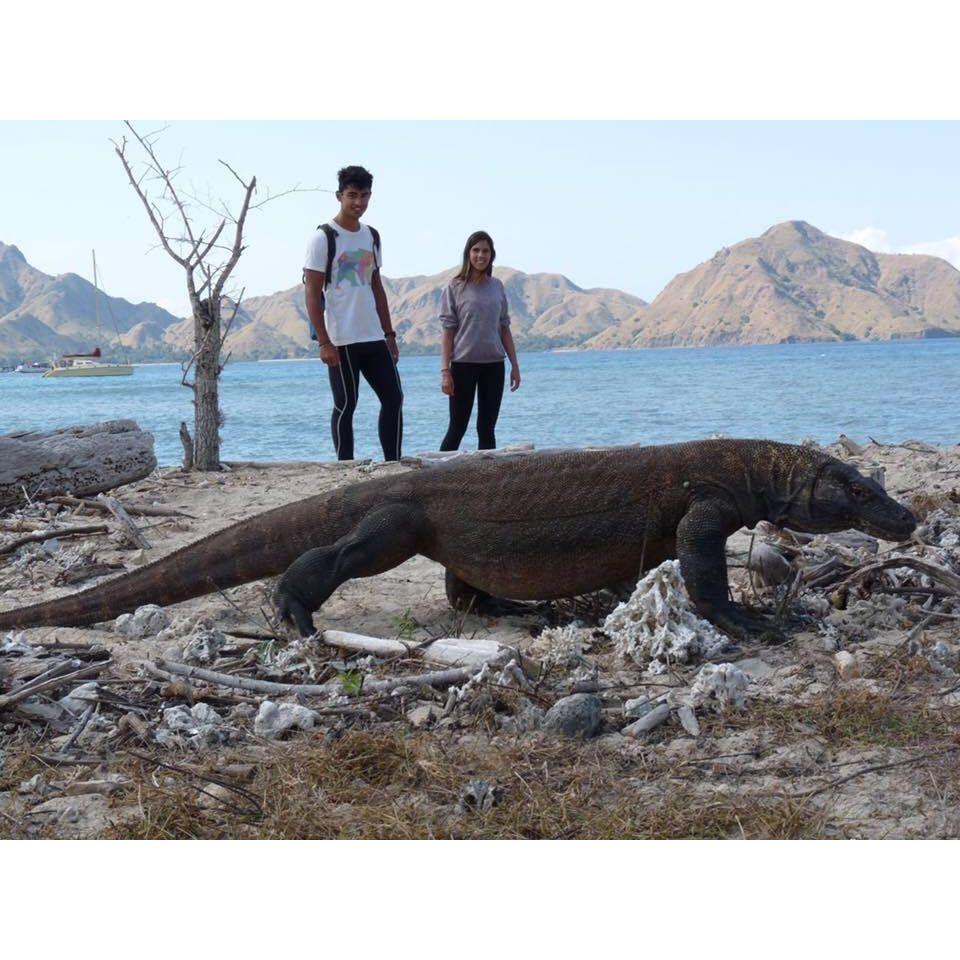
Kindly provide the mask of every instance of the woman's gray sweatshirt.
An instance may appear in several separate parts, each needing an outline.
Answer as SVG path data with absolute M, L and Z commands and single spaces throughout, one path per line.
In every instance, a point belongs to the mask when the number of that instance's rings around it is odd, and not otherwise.
M 481 363 L 502 361 L 506 354 L 502 343 L 501 328 L 510 326 L 506 296 L 502 283 L 494 277 L 488 277 L 478 283 L 454 279 L 448 285 L 443 294 L 440 317 L 444 330 L 455 330 L 452 361 Z

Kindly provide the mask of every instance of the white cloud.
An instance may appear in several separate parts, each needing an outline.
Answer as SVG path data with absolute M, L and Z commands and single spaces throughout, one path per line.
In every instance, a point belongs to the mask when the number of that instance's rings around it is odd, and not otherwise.
M 943 258 L 960 270 L 960 235 L 956 235 L 942 240 L 906 245 L 898 252 L 926 254 Z
M 931 255 L 945 259 L 960 270 L 960 234 L 940 240 L 915 243 L 896 246 L 891 243 L 887 231 L 879 227 L 865 226 L 848 232 L 837 234 L 840 238 L 863 246 L 875 252 L 886 253 L 911 253 Z
M 894 252 L 891 246 L 887 232 L 881 228 L 870 226 L 866 226 L 843 234 L 839 234 L 839 238 L 863 246 L 872 251 L 886 253 Z

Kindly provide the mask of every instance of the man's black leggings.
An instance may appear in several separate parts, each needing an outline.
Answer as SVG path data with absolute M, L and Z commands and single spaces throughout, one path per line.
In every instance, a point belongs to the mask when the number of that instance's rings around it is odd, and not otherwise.
M 371 341 L 338 346 L 340 365 L 328 369 L 334 401 L 334 408 L 331 423 L 334 446 L 339 460 L 354 460 L 353 415 L 357 405 L 360 374 L 370 384 L 379 399 L 381 406 L 378 423 L 379 437 L 385 460 L 400 460 L 402 433 L 402 390 L 397 368 L 384 341 Z
M 440 447 L 441 452 L 457 450 L 468 426 L 476 394 L 478 402 L 477 417 L 478 449 L 496 449 L 495 428 L 499 413 L 504 388 L 505 370 L 504 361 L 485 363 L 453 362 L 450 367 L 455 391 L 449 399 L 450 420 L 448 429 Z

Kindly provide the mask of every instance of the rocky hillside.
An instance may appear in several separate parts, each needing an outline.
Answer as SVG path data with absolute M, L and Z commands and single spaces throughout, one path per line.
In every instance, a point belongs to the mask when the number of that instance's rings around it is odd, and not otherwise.
M 17 247 L 0 243 L 0 359 L 9 364 L 23 360 L 45 360 L 65 352 L 85 351 L 99 345 L 114 359 L 120 359 L 124 352 L 117 342 L 129 346 L 128 354 L 143 359 L 169 357 L 174 351 L 163 339 L 166 329 L 178 319 L 153 303 L 132 304 L 125 300 L 99 294 L 100 329 L 97 328 L 94 285 L 76 274 L 48 275 L 30 265 Z
M 801 221 L 790 221 L 773 226 L 762 235 L 719 250 L 710 260 L 674 278 L 650 305 L 638 311 L 623 324 L 608 327 L 586 342 L 587 348 L 682 346 L 848 340 L 876 340 L 960 335 L 960 272 L 946 261 L 932 256 L 876 254 L 856 244 L 834 238 Z
M 559 274 L 527 274 L 504 266 L 494 271 L 506 288 L 514 336 L 520 350 L 582 345 L 584 341 L 612 325 L 619 325 L 644 306 L 644 300 L 616 290 L 580 288 Z M 315 351 L 310 344 L 302 285 L 265 297 L 255 297 L 245 300 L 234 324 L 229 341 L 233 356 L 258 357 L 295 356 Z M 400 343 L 408 353 L 434 352 L 439 349 L 440 328 L 438 318 L 443 290 L 456 271 L 452 269 L 436 275 L 394 279 L 383 277 Z M 167 340 L 186 346 L 190 339 L 189 324 L 169 330 Z
M 495 269 L 506 290 L 519 349 L 686 346 L 949 336 L 960 336 L 960 272 L 946 261 L 932 256 L 876 254 L 859 245 L 833 238 L 800 220 L 773 226 L 762 235 L 720 250 L 710 260 L 674 278 L 651 304 L 616 289 L 582 289 L 559 274 L 526 274 L 506 266 Z M 0 244 L 0 361 L 10 363 L 103 345 L 111 354 L 122 354 L 113 327 L 130 360 L 185 357 L 192 341 L 192 320 L 177 319 L 155 305 L 101 296 L 101 333 L 96 328 L 93 285 L 74 274 L 51 277 L 30 266 L 16 247 Z M 301 284 L 280 292 L 243 301 L 226 345 L 234 360 L 312 355 Z M 439 350 L 438 312 L 443 290 L 454 270 L 433 275 L 384 280 L 401 345 L 408 354 Z

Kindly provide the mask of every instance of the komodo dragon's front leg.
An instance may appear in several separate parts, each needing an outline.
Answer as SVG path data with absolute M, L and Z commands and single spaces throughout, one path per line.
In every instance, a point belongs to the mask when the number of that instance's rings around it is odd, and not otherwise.
M 699 615 L 710 621 L 726 633 L 742 638 L 750 632 L 771 633 L 773 628 L 770 620 L 732 603 L 730 599 L 725 547 L 728 535 L 740 526 L 738 515 L 722 501 L 704 500 L 693 503 L 677 526 L 676 540 L 677 552 L 686 589 Z
M 314 634 L 312 615 L 329 597 L 336 588 L 349 579 L 372 576 L 394 568 L 417 553 L 423 522 L 419 512 L 406 505 L 386 505 L 369 513 L 354 529 L 331 545 L 309 550 L 296 559 L 284 573 L 275 591 L 274 601 L 282 620 L 295 624 L 304 637 Z

